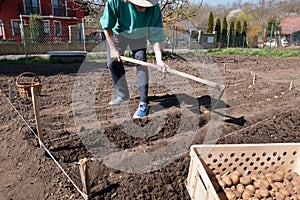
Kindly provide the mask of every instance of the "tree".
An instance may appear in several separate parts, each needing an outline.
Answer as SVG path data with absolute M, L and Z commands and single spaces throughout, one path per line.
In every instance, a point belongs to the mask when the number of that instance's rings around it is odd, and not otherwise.
M 258 47 L 258 41 L 259 35 L 261 35 L 263 31 L 263 29 L 261 25 L 259 24 L 254 24 L 247 32 L 247 37 L 248 45 L 250 48 L 254 47 Z
M 37 14 L 30 14 L 30 18 L 29 21 L 30 28 L 31 42 L 34 43 L 43 43 L 45 38 L 45 34 L 44 30 L 43 21 L 41 16 Z
M 222 46 L 226 46 L 227 44 L 227 38 L 228 40 L 227 31 L 228 27 L 226 26 L 228 26 L 227 22 L 227 18 L 225 17 L 224 16 L 222 23 L 221 38 L 221 40 Z
M 216 33 L 217 38 L 216 36 L 216 42 L 220 43 L 218 42 L 220 42 L 221 34 L 221 23 L 220 18 L 217 18 L 216 20 L 216 24 L 214 30 Z
M 246 19 L 244 22 L 243 20 L 242 32 L 242 34 L 241 32 L 243 42 L 242 46 L 245 47 L 247 46 L 247 33 L 248 27 Z
M 267 27 L 266 30 L 267 31 L 266 34 L 269 35 L 274 34 L 275 31 L 281 31 L 280 25 L 280 21 L 279 23 L 275 18 L 270 18 L 268 21 Z
M 207 29 L 206 33 L 207 32 L 208 33 L 213 33 L 214 23 L 213 14 L 214 13 L 210 12 L 208 20 Z
M 235 31 L 235 35 L 234 33 L 235 39 L 235 46 L 237 47 L 241 47 L 242 45 L 241 29 L 241 21 L 237 21 Z
M 229 39 L 229 47 L 233 47 L 234 45 L 234 21 L 230 20 L 229 31 L 229 37 L 228 35 Z

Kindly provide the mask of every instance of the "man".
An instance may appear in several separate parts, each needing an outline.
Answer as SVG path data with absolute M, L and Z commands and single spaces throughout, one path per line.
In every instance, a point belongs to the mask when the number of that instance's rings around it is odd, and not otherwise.
M 126 80 L 124 67 L 120 57 L 124 52 L 128 45 L 129 45 L 135 59 L 147 62 L 146 52 L 147 40 L 153 43 L 157 65 L 161 66 L 163 71 L 166 71 L 167 66 L 162 60 L 162 43 L 164 40 L 164 36 L 162 20 L 162 15 L 158 4 L 158 0 L 107 0 L 103 15 L 100 20 L 104 32 L 107 39 L 108 49 L 108 63 L 110 74 L 112 78 L 114 87 L 115 99 L 108 103 L 111 105 L 115 105 L 127 100 L 130 98 Z M 148 82 L 149 80 L 147 67 L 136 65 L 137 71 L 138 88 L 140 93 L 140 101 L 139 106 L 132 118 L 140 118 L 146 116 L 148 113 Z

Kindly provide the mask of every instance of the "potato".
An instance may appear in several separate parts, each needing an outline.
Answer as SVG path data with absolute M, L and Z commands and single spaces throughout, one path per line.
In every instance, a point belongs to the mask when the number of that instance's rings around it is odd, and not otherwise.
M 236 191 L 238 190 L 233 190 L 234 193 L 237 198 L 240 199 L 242 196 L 242 192 Z
M 273 174 L 272 176 L 272 180 L 275 182 L 282 182 L 284 177 L 282 174 Z
M 259 179 L 257 174 L 251 174 L 251 179 L 253 182 L 258 180 Z
M 258 189 L 263 188 L 263 187 L 268 189 L 270 186 L 270 184 L 267 179 L 260 179 L 254 182 L 254 187 Z
M 227 200 L 233 200 L 237 199 L 237 198 L 235 194 L 231 189 L 227 188 L 225 188 L 225 191 L 224 189 L 227 198 L 229 199 Z
M 274 173 L 277 175 L 279 175 L 283 177 L 285 176 L 285 172 L 279 170 Z
M 274 185 L 279 189 L 284 187 L 283 183 L 279 182 L 274 182 Z
M 247 190 L 252 191 L 250 192 L 255 193 L 255 187 L 252 185 L 248 185 L 244 188 Z
M 260 199 L 261 198 L 263 197 L 260 196 L 260 192 L 259 189 L 257 190 L 255 190 L 254 196 Z
M 267 188 L 263 187 L 259 189 L 260 196 L 265 198 L 269 196 L 269 190 Z
M 267 178 L 264 174 L 260 174 L 258 177 L 258 180 L 267 180 Z
M 279 189 L 279 192 L 286 197 L 291 195 L 291 193 L 287 190 L 283 188 Z
M 222 189 L 223 187 L 223 190 L 226 186 L 226 184 L 223 180 L 219 180 L 218 182 Z
M 271 190 L 275 192 L 278 192 L 279 190 L 279 188 L 273 183 L 271 183 L 270 186 L 271 186 Z
M 291 172 L 287 173 L 286 173 L 284 177 L 286 179 L 290 181 L 293 179 L 293 173 Z
M 300 185 L 296 186 L 294 186 L 292 190 L 296 193 L 299 194 L 300 194 Z
M 278 200 L 284 200 L 285 196 L 279 192 L 275 192 L 275 199 Z
M 293 186 L 293 185 L 288 179 L 284 178 L 283 181 L 284 187 L 288 188 L 292 188 Z
M 239 183 L 236 187 L 237 191 L 241 192 L 241 194 L 244 190 L 245 189 L 243 184 Z
M 300 180 L 297 180 L 297 178 L 294 178 L 290 181 L 293 186 L 300 186 Z
M 274 182 L 273 181 L 272 176 L 274 174 L 270 173 L 266 173 L 268 174 L 265 174 L 265 176 L 269 182 L 270 183 Z
M 249 200 L 258 200 L 260 199 L 256 197 L 253 197 L 249 198 Z
M 231 185 L 232 187 L 232 181 L 230 177 L 231 176 L 225 176 L 225 178 L 224 176 L 222 180 L 225 182 L 226 186 L 230 187 Z
M 240 176 L 237 174 L 231 174 L 230 177 L 233 184 L 235 185 L 239 183 Z
M 250 175 L 246 175 L 240 178 L 240 183 L 241 183 L 245 186 L 251 184 L 251 176 Z
M 275 191 L 271 190 L 269 192 L 271 197 L 274 197 L 275 195 Z
M 242 193 L 242 198 L 244 199 L 248 199 L 254 194 L 248 190 L 244 190 L 243 195 Z

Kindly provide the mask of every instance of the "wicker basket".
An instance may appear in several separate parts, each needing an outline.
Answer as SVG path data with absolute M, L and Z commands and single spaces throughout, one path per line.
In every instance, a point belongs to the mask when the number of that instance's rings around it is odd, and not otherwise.
M 40 79 L 35 73 L 29 72 L 23 72 L 17 77 L 16 82 L 16 86 L 18 90 L 20 96 L 23 98 L 31 97 L 31 87 L 35 88 L 34 89 L 34 92 L 35 96 L 39 96 L 41 91 L 42 84 Z M 26 76 L 32 76 L 33 78 L 31 82 L 20 82 L 21 77 L 25 77 Z

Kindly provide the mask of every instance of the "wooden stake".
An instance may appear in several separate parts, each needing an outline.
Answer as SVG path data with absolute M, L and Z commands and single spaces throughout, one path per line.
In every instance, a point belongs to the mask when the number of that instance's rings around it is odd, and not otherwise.
M 80 159 L 79 163 L 78 161 L 79 167 L 81 178 L 83 188 L 83 192 L 87 195 L 91 194 L 90 193 L 89 178 L 89 176 L 87 168 L 87 163 L 88 159 L 87 158 L 81 159 Z
M 256 79 L 256 75 L 254 71 L 253 76 L 253 84 L 254 86 Z
M 293 87 L 293 81 L 291 81 L 290 84 L 289 90 L 291 91 Z
M 41 141 L 43 141 L 43 136 L 41 130 L 40 121 L 39 110 L 39 106 L 37 97 L 35 95 L 34 91 L 34 87 L 31 87 L 31 93 L 33 105 L 34 110 L 35 118 L 37 129 L 38 136 Z
M 226 74 L 226 63 L 224 63 L 224 71 Z
M 12 104 L 13 102 L 13 97 L 12 90 L 11 81 L 10 79 L 8 83 L 9 85 L 9 100 Z

